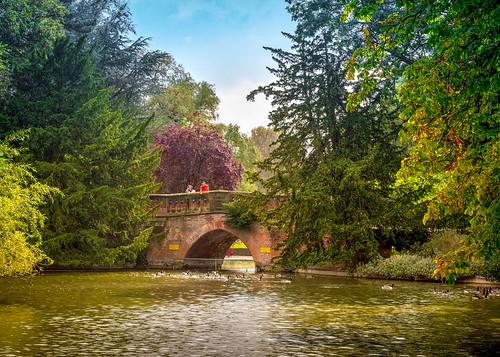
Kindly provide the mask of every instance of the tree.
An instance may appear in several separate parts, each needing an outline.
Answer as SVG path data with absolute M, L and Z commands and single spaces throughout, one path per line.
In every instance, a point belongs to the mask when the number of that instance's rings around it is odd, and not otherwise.
M 3 44 L 7 53 L 8 74 L 11 79 L 11 91 L 15 91 L 17 83 L 24 81 L 24 71 L 34 63 L 38 63 L 46 58 L 52 51 L 55 41 L 64 35 L 63 28 L 62 19 L 65 13 L 64 6 L 57 0 L 41 0 L 37 1 L 21 0 L 0 0 L 0 44 Z
M 150 120 L 139 119 L 134 111 L 124 108 L 124 102 L 129 106 L 156 85 L 164 82 L 158 71 L 142 61 L 147 57 L 145 43 L 127 46 L 130 16 L 122 1 L 63 1 L 67 5 L 82 6 L 80 16 L 89 16 L 91 31 L 70 29 L 70 22 L 65 8 L 57 1 L 20 1 L 0 0 L 0 52 L 6 50 L 8 90 L 0 93 L 0 136 L 4 137 L 19 129 L 29 129 L 28 139 L 14 145 L 25 147 L 19 158 L 35 170 L 31 173 L 39 181 L 59 189 L 63 195 L 54 196 L 43 205 L 42 212 L 47 218 L 42 234 L 43 250 L 60 265 L 75 265 L 134 264 L 139 251 L 146 247 L 151 230 L 143 227 L 149 216 L 149 200 L 147 195 L 156 189 L 153 172 L 159 161 L 159 152 L 148 148 L 148 135 L 146 128 Z M 106 89 L 107 84 L 112 83 L 114 74 L 122 81 L 115 89 Z M 13 215 L 14 220 L 22 227 L 25 217 Z M 116 63 L 105 62 L 103 58 L 110 60 L 116 54 Z M 33 204 L 36 208 L 42 201 L 35 198 Z M 99 36 L 107 38 L 109 42 L 100 42 Z M 152 75 L 142 82 L 138 78 Z M 119 9 L 110 3 L 121 4 Z
M 19 0 L 0 0 L 0 109 L 3 109 L 7 102 L 21 90 L 31 83 L 31 71 L 45 61 L 52 51 L 57 41 L 64 36 L 62 21 L 65 11 L 64 6 L 57 0 L 43 0 L 37 1 Z M 0 138 L 13 128 L 9 118 L 3 117 L 0 113 Z
M 62 38 L 55 42 L 52 53 L 40 63 L 33 63 L 31 67 L 25 69 L 23 76 L 26 81 L 20 81 L 15 84 L 15 90 L 2 98 L 0 96 L 0 136 L 20 129 L 52 127 L 59 127 L 67 116 L 73 113 L 94 95 L 103 86 L 94 68 L 90 52 L 84 49 L 82 43 L 71 43 L 68 39 Z M 48 141 L 46 137 L 35 150 L 37 157 L 50 154 L 42 152 L 42 148 L 50 147 L 52 141 L 61 138 L 52 138 Z
M 185 76 L 183 69 L 177 65 L 171 55 L 161 51 L 148 49 L 150 38 L 139 37 L 134 39 L 135 31 L 130 12 L 126 0 L 62 0 L 67 9 L 67 14 L 64 19 L 65 32 L 71 41 L 75 42 L 84 41 L 86 49 L 91 49 L 95 66 L 102 75 L 108 86 L 112 86 L 115 90 L 115 94 L 123 99 L 127 105 L 136 105 L 142 102 L 146 96 L 153 95 L 170 83 L 174 79 Z
M 499 160 L 500 140 L 498 108 L 498 27 L 499 9 L 495 1 L 432 1 L 398 1 L 396 10 L 384 17 L 382 31 L 378 38 L 385 41 L 374 41 L 351 59 L 352 65 L 364 70 L 366 82 L 377 82 L 381 64 L 391 51 L 398 50 L 418 38 L 428 50 L 425 56 L 405 66 L 398 88 L 399 101 L 405 106 L 400 117 L 404 120 L 403 137 L 409 145 L 410 150 L 398 174 L 400 181 L 413 184 L 416 189 L 423 189 L 425 195 L 419 199 L 427 202 L 426 222 L 462 214 L 468 215 L 470 221 L 469 236 L 464 241 L 463 247 L 449 257 L 443 257 L 439 262 L 439 272 L 453 281 L 459 272 L 475 259 L 484 259 L 486 263 L 498 261 L 500 242 Z M 382 6 L 362 2 L 357 5 L 353 3 L 346 9 L 357 18 L 371 16 Z M 366 91 L 353 95 L 362 98 Z
M 26 148 L 22 155 L 24 162 L 30 162 L 36 171 L 36 177 L 41 181 L 59 189 L 64 194 L 54 198 L 43 207 L 43 211 L 48 217 L 43 234 L 43 249 L 58 265 L 78 265 L 134 263 L 137 253 L 146 246 L 150 231 L 141 229 L 142 223 L 147 219 L 148 203 L 147 195 L 155 186 L 152 172 L 158 162 L 158 154 L 147 149 L 147 135 L 145 128 L 148 123 L 137 119 L 132 111 L 124 110 L 118 100 L 111 98 L 110 91 L 106 91 L 93 65 L 91 53 L 85 49 L 83 43 L 74 43 L 65 38 L 56 41 L 52 54 L 40 64 L 31 67 L 29 84 L 18 85 L 16 92 L 7 98 L 0 111 L 0 116 L 7 125 L 1 129 L 12 131 L 21 128 L 30 128 L 30 135 L 23 143 Z
M 277 142 L 279 134 L 271 128 L 267 127 L 259 126 L 251 130 L 251 134 L 250 139 L 261 153 L 262 159 L 265 159 L 269 157 L 274 147 L 273 143 Z
M 256 186 L 249 180 L 250 176 L 254 174 L 256 170 L 256 162 L 260 155 L 260 152 L 254 144 L 245 134 L 241 133 L 238 125 L 230 124 L 226 125 L 221 123 L 214 126 L 223 136 L 226 143 L 231 148 L 234 159 L 242 165 L 244 174 L 238 188 L 239 190 L 248 191 L 252 191 L 256 190 Z
M 99 92 L 73 114 L 67 117 L 62 126 L 58 128 L 50 128 L 34 130 L 33 136 L 42 138 L 47 136 L 64 137 L 59 143 L 57 148 L 61 153 L 57 160 L 35 162 L 38 174 L 47 183 L 60 189 L 64 195 L 56 198 L 46 206 L 48 218 L 45 230 L 43 248 L 59 265 L 94 265 L 135 264 L 138 253 L 146 247 L 152 228 L 144 228 L 143 224 L 149 217 L 148 207 L 149 203 L 148 194 L 156 189 L 152 171 L 158 164 L 158 152 L 147 148 L 148 137 L 145 131 L 146 123 L 138 124 L 132 112 L 114 106 L 110 98 L 110 89 Z
M 188 76 L 186 78 L 172 83 L 155 95 L 151 96 L 146 103 L 146 109 L 149 114 L 154 114 L 154 118 L 150 127 L 151 132 L 156 133 L 164 129 L 167 125 L 174 124 L 179 124 L 185 126 L 197 124 L 208 123 L 216 119 L 218 115 L 217 112 L 219 103 L 219 99 L 216 94 L 213 86 L 205 82 L 197 82 Z
M 259 127 L 252 129 L 250 139 L 254 144 L 257 148 L 259 152 L 259 161 L 267 160 L 277 145 L 279 134 L 271 128 L 267 127 L 259 126 Z M 251 180 L 256 181 L 256 185 L 259 189 L 263 189 L 263 187 L 258 181 L 261 179 L 268 180 L 272 175 L 271 171 L 266 171 L 265 165 L 257 163 L 255 172 L 257 176 L 251 178 Z
M 268 48 L 278 66 L 270 70 L 277 80 L 252 92 L 249 99 L 260 93 L 271 98 L 274 108 L 270 115 L 270 127 L 280 134 L 276 147 L 261 167 L 274 175 L 263 183 L 266 193 L 258 195 L 253 204 L 260 217 L 270 225 L 288 233 L 281 259 L 282 264 L 291 267 L 341 259 L 353 265 L 376 256 L 379 239 L 401 232 L 419 228 L 419 223 L 404 213 L 417 210 L 403 208 L 404 202 L 392 188 L 403 151 L 396 139 L 400 124 L 397 118 L 397 108 L 394 96 L 382 86 L 354 112 L 346 112 L 347 97 L 350 91 L 358 85 L 355 80 L 347 79 L 346 62 L 363 43 L 359 24 L 342 22 L 340 17 L 343 3 L 327 0 L 289 1 L 288 10 L 297 24 L 296 32 L 284 35 L 292 42 L 291 51 Z
M 162 187 L 162 192 L 183 192 L 188 183 L 196 185 L 205 180 L 212 189 L 220 189 L 233 190 L 241 179 L 242 165 L 234 160 L 231 149 L 225 142 L 220 133 L 215 130 L 199 126 L 185 128 L 178 125 L 173 125 L 168 127 L 162 132 L 155 136 L 155 143 L 162 149 L 161 163 L 155 174 Z
M 40 263 L 51 261 L 41 249 L 41 234 L 46 218 L 39 209 L 53 191 L 49 187 L 38 182 L 33 175 L 32 170 L 29 166 L 15 161 L 19 155 L 19 151 L 9 146 L 7 141 L 0 142 L 0 277 L 30 274 Z
M 5 46 L 1 42 L 0 45 L 0 99 L 5 95 L 7 80 L 7 76 L 6 61 L 5 56 L 6 58 L 6 50 Z

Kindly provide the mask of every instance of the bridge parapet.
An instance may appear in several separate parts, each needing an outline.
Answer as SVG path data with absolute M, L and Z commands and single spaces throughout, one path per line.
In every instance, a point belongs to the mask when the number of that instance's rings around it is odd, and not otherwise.
M 225 213 L 227 211 L 223 204 L 231 202 L 236 198 L 249 194 L 248 192 L 238 191 L 215 190 L 213 191 L 203 192 L 167 194 L 151 194 L 150 198 L 153 204 L 159 208 L 156 217 L 184 216 L 185 215 L 196 215 L 206 213 Z

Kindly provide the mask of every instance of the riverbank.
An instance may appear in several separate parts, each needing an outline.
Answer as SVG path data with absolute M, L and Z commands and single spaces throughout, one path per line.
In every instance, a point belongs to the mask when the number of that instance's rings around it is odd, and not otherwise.
M 337 270 L 319 267 L 312 267 L 305 269 L 296 269 L 295 272 L 299 274 L 311 275 L 324 276 L 356 278 L 366 279 L 383 280 L 408 281 L 433 282 L 438 282 L 437 280 L 429 279 L 405 279 L 401 278 L 397 279 L 393 278 L 378 277 L 370 275 L 355 274 L 344 271 Z M 497 288 L 500 287 L 500 282 L 488 280 L 482 277 L 478 276 L 476 277 L 466 278 L 457 280 L 456 284 L 479 285 L 485 285 Z
M 419 279 L 382 277 L 366 274 L 353 273 L 346 271 L 342 265 L 336 264 L 330 264 L 322 266 L 314 266 L 304 269 L 297 269 L 293 272 L 304 275 L 329 276 L 334 277 L 357 278 L 381 280 L 408 281 L 433 282 L 440 282 L 433 279 Z M 150 271 L 172 271 L 191 270 L 180 262 L 179 264 L 162 267 L 139 266 L 117 267 L 84 267 L 54 266 L 46 267 L 42 272 L 111 272 Z M 245 272 L 249 273 L 260 272 L 265 272 L 268 270 L 257 270 L 251 257 L 242 257 L 234 256 L 224 260 L 217 270 Z M 500 287 L 500 282 L 488 280 L 480 276 L 458 279 L 457 284 L 480 285 L 485 285 L 493 287 Z M 267 272 L 275 270 L 271 269 Z

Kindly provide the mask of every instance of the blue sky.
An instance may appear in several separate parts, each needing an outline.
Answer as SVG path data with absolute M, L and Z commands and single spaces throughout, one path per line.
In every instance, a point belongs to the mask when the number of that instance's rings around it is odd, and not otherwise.
M 282 36 L 281 31 L 293 32 L 293 25 L 286 10 L 285 0 L 128 0 L 138 35 L 152 37 L 151 48 L 167 51 L 198 81 L 206 81 L 215 85 L 216 91 L 221 100 L 219 121 L 238 124 L 244 132 L 249 133 L 251 128 L 261 125 L 267 125 L 267 115 L 271 105 L 261 96 L 254 102 L 247 102 L 245 98 L 249 91 L 272 80 L 265 66 L 274 66 L 269 53 L 262 48 L 264 46 L 288 48 L 290 43 Z

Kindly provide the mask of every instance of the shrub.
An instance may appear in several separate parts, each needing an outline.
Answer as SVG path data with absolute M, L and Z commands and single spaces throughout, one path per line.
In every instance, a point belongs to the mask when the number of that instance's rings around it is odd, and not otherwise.
M 255 214 L 251 209 L 248 204 L 242 197 L 232 202 L 228 203 L 224 205 L 228 212 L 228 216 L 227 223 L 231 226 L 235 228 L 249 228 L 253 222 L 255 222 L 257 218 Z
M 436 280 L 433 276 L 433 271 L 435 270 L 436 266 L 432 258 L 419 256 L 414 254 L 398 254 L 386 259 L 379 259 L 357 267 L 355 272 L 355 276 L 364 276 L 381 278 L 394 279 L 428 280 Z
M 15 136 L 11 136 L 7 141 L 0 141 L 0 277 L 9 276 L 17 276 L 29 274 L 41 264 L 51 263 L 51 259 L 40 249 L 41 239 L 41 232 L 44 227 L 46 219 L 40 208 L 49 198 L 53 197 L 58 191 L 37 181 L 30 166 L 18 162 L 19 151 L 11 147 L 9 140 L 23 139 L 21 132 Z

